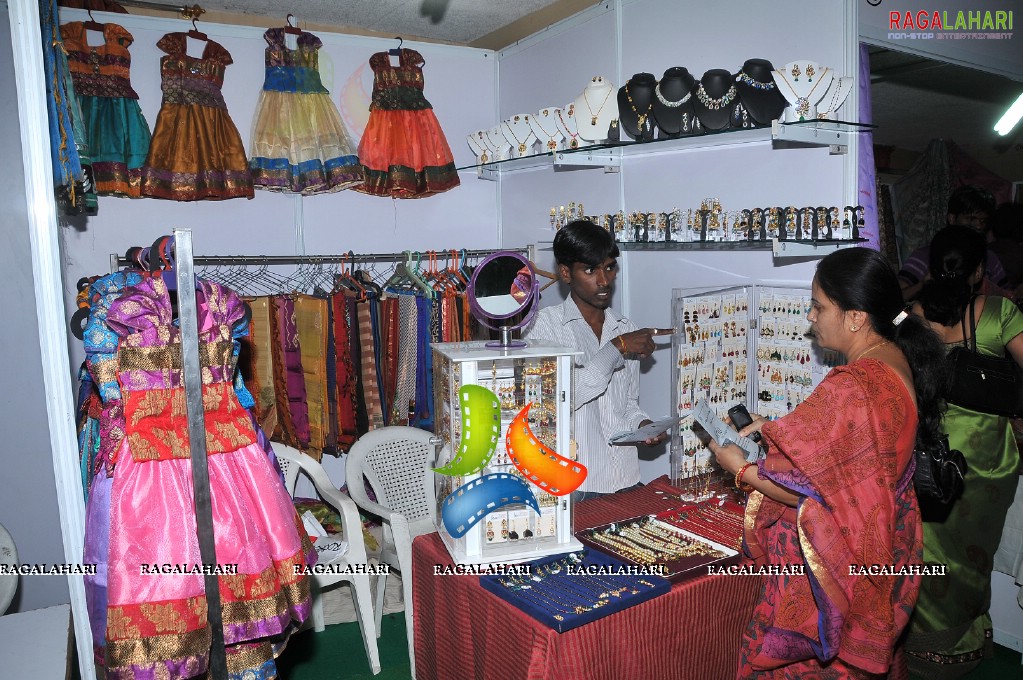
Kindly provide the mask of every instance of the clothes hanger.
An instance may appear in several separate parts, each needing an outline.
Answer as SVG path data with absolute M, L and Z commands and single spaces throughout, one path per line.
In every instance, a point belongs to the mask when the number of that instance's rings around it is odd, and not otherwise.
M 357 294 L 357 300 L 362 301 L 368 299 L 370 292 L 366 283 L 356 276 L 348 264 L 349 260 L 354 263 L 355 256 L 352 250 L 342 256 L 342 260 L 338 280 L 344 285 Z M 380 289 L 376 284 L 372 284 L 375 288 L 375 294 L 379 295 Z
M 105 24 L 97 22 L 94 19 L 91 9 L 86 12 L 88 12 L 89 20 L 83 23 L 84 30 L 90 30 L 100 32 L 104 32 Z
M 188 31 L 186 35 L 197 40 L 204 41 L 208 41 L 208 36 L 204 33 L 198 30 L 196 23 L 196 19 L 192 17 L 192 30 Z
M 422 254 L 418 251 L 414 251 L 415 263 L 415 267 L 409 269 L 410 278 L 414 286 L 424 293 L 430 299 L 434 299 L 436 292 L 432 286 L 422 277 L 421 270 Z M 411 260 L 408 266 L 411 266 Z
M 286 23 L 284 30 L 286 34 L 301 35 L 303 31 L 302 29 L 292 24 L 292 20 L 295 18 L 294 15 L 289 13 L 287 16 Z
M 398 47 L 389 49 L 388 53 L 392 56 L 400 56 L 403 42 L 402 36 L 396 36 L 395 39 L 399 41 Z
M 383 287 L 392 292 L 422 292 L 432 300 L 434 293 L 432 288 L 418 277 L 413 270 L 413 252 L 405 251 L 406 260 L 397 262 L 393 273 Z

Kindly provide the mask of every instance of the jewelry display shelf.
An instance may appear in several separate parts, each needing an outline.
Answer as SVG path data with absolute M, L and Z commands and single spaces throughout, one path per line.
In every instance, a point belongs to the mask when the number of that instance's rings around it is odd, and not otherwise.
M 668 251 L 760 251 L 771 250 L 774 258 L 803 257 L 821 257 L 835 250 L 857 246 L 867 241 L 867 239 L 860 238 L 856 239 L 780 240 L 776 239 L 766 240 L 721 241 L 715 242 L 618 242 L 620 251 L 647 251 L 651 252 Z
M 560 170 L 601 167 L 607 172 L 618 172 L 622 158 L 692 151 L 717 147 L 770 143 L 777 147 L 829 147 L 832 154 L 845 153 L 855 134 L 874 129 L 873 125 L 840 121 L 814 120 L 785 123 L 775 120 L 771 127 L 710 132 L 694 136 L 643 141 L 628 141 L 599 144 L 459 167 L 457 170 L 476 169 L 479 179 L 496 181 L 501 174 L 548 167 Z
M 481 586 L 560 634 L 670 592 L 670 582 L 659 576 L 644 574 L 633 574 L 627 565 L 601 552 L 585 549 L 580 552 L 550 557 L 520 565 L 529 571 L 521 575 L 489 575 L 480 577 Z
M 580 542 L 587 546 L 631 565 L 642 566 L 652 566 L 640 562 L 601 541 L 598 535 L 612 535 L 614 539 L 625 545 L 626 551 L 633 550 L 637 544 L 633 541 L 617 538 L 617 532 L 634 528 L 636 524 L 649 523 L 658 530 L 674 534 L 678 545 L 699 545 L 701 549 L 709 551 L 705 554 L 683 556 L 653 563 L 663 569 L 662 575 L 670 581 L 675 582 L 705 574 L 707 565 L 726 566 L 740 562 L 739 551 L 734 547 L 723 545 L 673 524 L 662 522 L 652 515 L 643 515 L 599 526 L 577 532 L 576 536 Z

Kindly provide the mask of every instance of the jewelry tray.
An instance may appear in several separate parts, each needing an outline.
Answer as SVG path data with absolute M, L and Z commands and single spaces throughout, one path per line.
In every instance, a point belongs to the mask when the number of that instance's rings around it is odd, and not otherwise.
M 528 566 L 532 576 L 490 575 L 480 577 L 481 586 L 550 628 L 563 633 L 667 593 L 671 587 L 669 581 L 659 576 L 644 574 L 616 573 L 622 569 L 629 570 L 627 564 L 601 552 L 585 549 L 581 552 L 550 556 L 517 566 Z M 547 602 L 541 596 L 530 599 L 534 578 L 551 585 L 560 584 L 550 591 L 557 599 L 567 603 L 591 604 L 594 600 L 588 600 L 580 593 L 588 593 L 594 584 L 615 586 L 604 599 L 606 603 L 579 613 L 565 613 L 563 608 L 555 610 L 556 605 L 546 606 Z M 560 573 L 544 574 L 544 569 L 557 564 L 564 564 L 574 559 L 572 568 L 594 573 L 567 574 L 563 568 Z M 516 581 L 531 588 L 527 589 L 505 585 Z M 566 579 L 578 579 L 575 584 L 560 585 Z
M 719 502 L 710 501 L 697 504 L 689 504 L 673 509 L 661 512 L 654 515 L 658 520 L 696 535 L 712 543 L 732 547 L 737 550 L 741 549 L 744 510 L 743 506 L 731 500 L 726 500 Z M 735 522 L 735 526 L 721 526 L 720 518 L 714 517 L 718 512 L 731 515 Z M 702 526 L 704 523 L 714 525 L 713 535 Z
M 710 565 L 723 566 L 740 563 L 741 558 L 740 553 L 734 548 L 721 545 L 695 533 L 682 529 L 676 525 L 663 522 L 657 519 L 655 515 L 642 515 L 576 532 L 576 536 L 582 544 L 623 562 L 628 565 L 644 566 L 628 557 L 612 551 L 610 547 L 598 543 L 589 536 L 594 532 L 609 530 L 612 525 L 625 525 L 639 521 L 652 520 L 661 527 L 679 534 L 683 537 L 700 542 L 724 554 L 720 557 L 709 555 L 693 556 L 657 563 L 664 570 L 660 575 L 674 583 L 707 574 L 706 567 Z

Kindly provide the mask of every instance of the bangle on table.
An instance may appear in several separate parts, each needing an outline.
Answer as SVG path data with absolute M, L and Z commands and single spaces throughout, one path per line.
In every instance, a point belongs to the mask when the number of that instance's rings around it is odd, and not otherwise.
M 748 493 L 754 490 L 754 487 L 750 484 L 743 481 L 742 478 L 747 469 L 754 465 L 751 463 L 747 462 L 739 469 L 735 476 L 735 480 L 734 481 L 735 487 L 741 491 Z

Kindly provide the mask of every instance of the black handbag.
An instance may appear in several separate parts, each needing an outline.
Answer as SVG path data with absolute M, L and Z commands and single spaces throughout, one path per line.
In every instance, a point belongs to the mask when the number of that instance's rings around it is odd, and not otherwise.
M 968 307 L 968 314 L 964 312 L 963 326 L 965 331 L 968 315 L 970 332 L 969 345 L 964 337 L 963 345 L 952 348 L 947 355 L 950 372 L 946 399 L 949 403 L 979 412 L 1008 417 L 1014 417 L 1023 413 L 1023 373 L 1013 357 L 997 357 L 978 354 L 976 346 L 976 333 L 973 297 Z
M 939 443 L 931 450 L 915 449 L 914 454 L 917 463 L 914 475 L 914 484 L 918 497 L 922 500 L 932 500 L 945 505 L 957 498 L 964 488 L 964 479 L 967 472 L 967 466 L 965 458 L 959 450 L 950 449 L 947 435 L 943 435 Z

